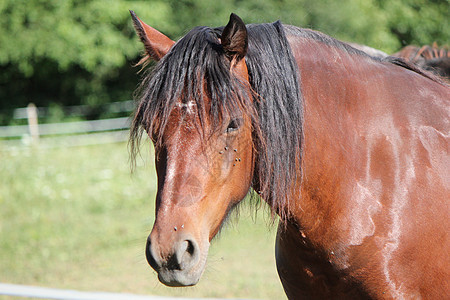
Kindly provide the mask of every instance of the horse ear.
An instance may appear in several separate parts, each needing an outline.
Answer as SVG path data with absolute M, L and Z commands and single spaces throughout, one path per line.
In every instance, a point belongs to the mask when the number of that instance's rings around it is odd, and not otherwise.
M 137 35 L 139 36 L 144 45 L 146 51 L 149 56 L 154 60 L 158 61 L 166 55 L 175 42 L 160 32 L 146 24 L 138 18 L 134 11 L 130 10 L 130 12 Z
M 221 39 L 221 43 L 226 55 L 237 62 L 241 60 L 246 55 L 248 47 L 248 36 L 246 27 L 244 23 L 241 18 L 236 15 L 237 14 L 231 13 L 229 21 L 222 33 Z

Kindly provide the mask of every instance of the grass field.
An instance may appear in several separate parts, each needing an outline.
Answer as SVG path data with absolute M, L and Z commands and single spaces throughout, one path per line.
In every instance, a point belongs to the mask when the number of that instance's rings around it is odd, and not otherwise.
M 232 221 L 212 243 L 207 268 L 199 284 L 191 288 L 168 288 L 158 282 L 155 274 L 147 264 L 144 253 L 145 242 L 154 220 L 155 173 L 149 147 L 143 149 L 135 173 L 131 176 L 126 143 L 79 147 L 46 149 L 20 148 L 4 150 L 0 140 L 0 282 L 91 291 L 122 292 L 139 294 L 193 297 L 249 298 L 256 299 L 285 299 L 276 271 L 274 259 L 274 241 L 276 226 L 270 226 L 270 217 L 265 209 L 260 209 L 257 215 L 245 205 L 241 208 L 239 221 Z

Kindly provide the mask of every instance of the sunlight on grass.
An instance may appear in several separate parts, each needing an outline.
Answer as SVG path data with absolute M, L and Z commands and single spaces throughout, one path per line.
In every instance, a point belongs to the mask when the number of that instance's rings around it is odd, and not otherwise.
M 219 236 L 212 244 L 207 268 L 199 284 L 191 288 L 168 288 L 158 282 L 155 274 L 147 264 L 144 253 L 145 242 L 154 221 L 154 200 L 156 189 L 156 176 L 149 148 L 142 149 L 142 157 L 138 158 L 136 172 L 131 175 L 126 143 L 83 147 L 45 149 L 20 148 L 3 152 L 0 144 L 1 163 L 0 168 L 0 282 L 82 290 L 193 297 L 215 297 L 269 299 L 285 299 L 276 271 L 274 259 L 274 242 L 276 226 L 270 226 L 269 215 L 261 210 L 255 219 L 250 216 L 254 213 L 244 205 L 241 209 L 239 221 L 230 222 Z

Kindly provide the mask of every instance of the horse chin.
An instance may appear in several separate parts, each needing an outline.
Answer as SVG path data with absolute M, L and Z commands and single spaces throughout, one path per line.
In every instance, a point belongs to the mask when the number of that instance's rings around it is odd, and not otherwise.
M 202 271 L 199 275 L 197 274 L 190 274 L 185 271 L 175 270 L 161 270 L 158 274 L 158 278 L 160 282 L 167 286 L 172 287 L 181 287 L 192 286 L 196 285 L 201 277 Z
M 206 259 L 205 259 L 197 265 L 189 269 L 177 270 L 172 270 L 165 268 L 161 268 L 158 272 L 158 278 L 160 282 L 167 286 L 172 287 L 180 287 L 193 286 L 197 284 L 201 277 L 205 268 L 206 264 Z

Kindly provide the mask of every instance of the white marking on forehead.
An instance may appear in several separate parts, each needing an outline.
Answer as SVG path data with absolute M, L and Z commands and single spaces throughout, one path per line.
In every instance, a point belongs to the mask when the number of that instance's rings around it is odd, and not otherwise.
M 186 109 L 186 113 L 190 114 L 194 113 L 196 105 L 195 101 L 190 101 L 187 103 L 177 103 L 176 106 L 182 108 L 182 109 Z

